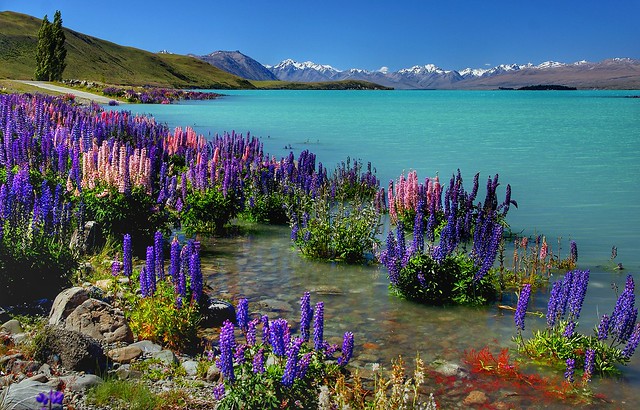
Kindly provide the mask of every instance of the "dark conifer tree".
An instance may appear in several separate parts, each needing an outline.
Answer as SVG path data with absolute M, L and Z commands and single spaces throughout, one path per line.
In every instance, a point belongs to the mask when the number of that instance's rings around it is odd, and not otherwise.
M 66 67 L 65 59 L 67 51 L 65 45 L 66 38 L 62 26 L 62 20 L 60 10 L 55 12 L 53 23 L 49 22 L 47 15 L 44 16 L 41 27 L 38 32 L 38 41 L 36 55 L 36 67 L 35 76 L 36 80 L 45 81 L 61 81 L 63 72 Z
M 52 64 L 52 56 L 51 52 L 52 48 L 52 26 L 48 19 L 48 15 L 45 15 L 38 33 L 38 41 L 36 53 L 36 62 L 35 79 L 41 81 L 47 81 L 49 80 Z
M 52 28 L 52 37 L 53 55 L 50 80 L 53 81 L 61 81 L 63 72 L 66 67 L 66 63 L 65 61 L 67 52 L 65 45 L 66 38 L 62 26 L 61 12 L 58 9 L 55 13 Z

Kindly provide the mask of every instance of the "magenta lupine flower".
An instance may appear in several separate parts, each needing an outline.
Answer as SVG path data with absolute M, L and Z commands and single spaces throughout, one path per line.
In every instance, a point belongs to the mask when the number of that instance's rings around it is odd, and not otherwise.
M 238 303 L 236 311 L 236 322 L 238 326 L 242 331 L 246 333 L 248 322 L 248 302 L 246 298 L 241 298 Z
M 302 337 L 305 342 L 309 342 L 310 332 L 310 325 L 312 318 L 313 312 L 310 305 L 310 292 L 305 292 L 300 302 L 301 319 L 300 320 L 300 332 Z
M 131 276 L 132 272 L 132 265 L 131 242 L 131 236 L 125 233 L 123 241 L 123 274 L 127 277 Z
M 522 289 L 519 296 L 518 301 L 517 307 L 515 312 L 514 319 L 518 332 L 522 332 L 525 328 L 524 321 L 526 314 L 527 309 L 531 291 L 531 284 L 525 284 Z
M 314 316 L 314 349 L 317 351 L 321 351 L 324 346 L 323 329 L 324 331 L 324 303 L 321 301 L 315 305 Z
M 216 364 L 226 380 L 232 383 L 235 379 L 233 364 L 233 354 L 235 349 L 235 345 L 234 327 L 232 323 L 228 321 L 225 321 L 220 331 L 220 339 L 219 343 L 220 351 L 220 355 L 217 360 Z
M 352 332 L 345 332 L 343 339 L 342 352 L 342 356 L 337 360 L 338 365 L 342 366 L 346 366 L 350 360 L 352 356 L 354 345 L 354 336 Z

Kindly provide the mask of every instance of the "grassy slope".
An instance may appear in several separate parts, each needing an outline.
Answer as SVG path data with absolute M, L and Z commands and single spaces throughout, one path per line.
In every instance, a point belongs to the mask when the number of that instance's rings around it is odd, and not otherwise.
M 156 54 L 130 47 L 125 47 L 106 41 L 70 30 L 65 29 L 67 52 L 67 67 L 64 73 L 64 78 L 69 78 L 114 84 L 167 86 L 181 88 L 254 88 L 251 83 L 194 58 L 180 55 Z M 35 52 L 37 41 L 37 32 L 42 21 L 27 15 L 6 11 L 0 13 L 0 78 L 23 79 L 32 79 L 35 68 Z

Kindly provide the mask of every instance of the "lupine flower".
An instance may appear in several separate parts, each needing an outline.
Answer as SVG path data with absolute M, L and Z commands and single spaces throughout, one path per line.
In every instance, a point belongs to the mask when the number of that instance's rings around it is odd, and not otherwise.
M 142 297 L 144 297 L 151 296 L 148 284 L 148 278 L 146 272 L 146 267 L 142 267 L 141 271 L 139 276 L 140 290 Z
M 177 284 L 178 280 L 180 265 L 180 244 L 175 236 L 171 243 L 170 250 L 170 263 L 169 274 L 173 280 L 174 284 Z
M 322 301 L 315 304 L 314 317 L 314 350 L 319 351 L 323 348 L 324 344 L 323 332 L 324 328 L 324 304 Z
M 213 391 L 214 399 L 218 401 L 222 400 L 225 396 L 225 388 L 224 383 L 220 382 L 215 386 L 214 387 Z
M 522 289 L 519 296 L 516 311 L 514 317 L 515 324 L 518 331 L 521 332 L 525 329 L 524 321 L 531 291 L 531 284 L 525 284 Z
M 567 324 L 563 333 L 563 337 L 568 338 L 572 337 L 574 333 L 576 323 L 572 320 L 570 320 Z
M 296 338 L 291 344 L 287 350 L 286 354 L 287 358 L 284 373 L 281 380 L 282 384 L 286 387 L 291 387 L 295 379 L 298 362 L 298 355 L 301 345 L 305 342 L 300 338 Z
M 256 328 L 259 321 L 258 319 L 254 319 L 250 321 L 249 322 L 247 326 L 246 336 L 246 340 L 248 345 L 251 346 L 255 345 L 256 341 Z
M 236 311 L 236 322 L 238 326 L 242 331 L 246 333 L 248 322 L 248 302 L 246 298 L 241 298 L 238 303 Z
M 607 314 L 603 314 L 600 322 L 597 328 L 597 338 L 599 341 L 606 340 L 608 336 L 609 332 L 610 318 Z
M 64 393 L 61 391 L 55 391 L 51 390 L 48 394 L 43 393 L 39 393 L 36 397 L 36 401 L 42 404 L 42 409 L 48 409 L 55 408 L 54 405 L 58 405 L 62 406 L 64 398 Z
M 200 265 L 200 258 L 198 252 L 194 251 L 191 255 L 190 260 L 189 269 L 191 281 L 190 285 L 192 293 L 192 298 L 195 302 L 199 302 L 201 298 L 203 289 L 203 279 L 201 270 Z
M 565 379 L 570 383 L 574 383 L 574 378 L 575 360 L 572 358 L 570 358 L 566 360 L 566 370 L 564 374 Z
M 153 245 L 147 247 L 145 264 L 146 282 L 149 297 L 155 293 L 156 285 L 155 260 L 154 249 Z
M 253 373 L 257 374 L 261 374 L 265 372 L 264 361 L 264 349 L 260 348 L 256 353 L 253 358 L 252 365 L 252 369 Z
M 634 353 L 637 347 L 640 342 L 640 322 L 634 326 L 635 327 L 622 353 L 625 358 L 630 358 Z
M 300 379 L 304 378 L 309 367 L 312 357 L 313 354 L 310 352 L 305 354 L 299 362 L 296 377 Z
M 309 341 L 310 333 L 310 325 L 312 318 L 313 313 L 310 304 L 310 292 L 305 292 L 300 302 L 301 319 L 300 320 L 300 332 L 302 337 L 305 342 Z
M 273 352 L 277 356 L 282 357 L 285 355 L 290 336 L 290 332 L 288 322 L 284 319 L 276 319 L 270 323 L 269 330 L 269 337 Z
M 632 332 L 636 322 L 638 310 L 635 307 L 634 283 L 633 278 L 631 275 L 628 275 L 624 290 L 619 296 L 613 312 L 611 316 L 610 330 L 610 334 L 614 335 L 617 341 L 621 343 L 626 343 L 628 340 Z
M 131 276 L 132 272 L 132 266 L 131 243 L 131 236 L 125 233 L 123 241 L 123 274 L 127 277 Z
M 163 237 L 161 231 L 157 231 L 154 236 L 154 243 L 155 265 L 155 271 L 157 275 L 159 280 L 164 280 L 164 260 L 163 241 Z
M 576 242 L 572 240 L 570 243 L 570 260 L 575 263 L 577 263 L 578 257 L 578 253 L 577 246 Z
M 548 302 L 546 318 L 547 323 L 547 327 L 550 329 L 554 327 L 556 322 L 559 318 L 560 314 L 560 308 L 562 293 L 562 281 L 556 281 L 552 286 L 550 297 Z
M 247 345 L 241 344 L 237 345 L 234 354 L 234 363 L 241 364 L 245 363 L 245 353 Z
M 234 327 L 232 323 L 226 320 L 220 331 L 220 355 L 216 363 L 216 364 L 227 381 L 231 383 L 235 380 L 235 376 L 233 366 L 233 355 L 235 348 L 235 344 Z
M 262 343 L 265 344 L 269 342 L 270 340 L 270 325 L 269 321 L 268 316 L 264 315 L 262 317 L 261 315 L 262 331 Z
M 583 381 L 590 381 L 594 371 L 595 363 L 595 349 L 587 349 L 585 353 L 584 366 Z
M 350 360 L 352 356 L 354 344 L 354 336 L 352 332 L 345 332 L 343 339 L 342 352 L 342 356 L 337 360 L 338 365 L 342 366 L 346 366 Z

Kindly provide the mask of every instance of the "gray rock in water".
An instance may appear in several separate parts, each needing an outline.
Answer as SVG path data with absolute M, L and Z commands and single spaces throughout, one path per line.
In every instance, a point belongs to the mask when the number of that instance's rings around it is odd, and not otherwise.
M 44 330 L 42 343 L 38 345 L 35 355 L 38 360 L 52 364 L 60 364 L 68 370 L 83 371 L 92 373 L 104 370 L 106 366 L 106 357 L 100 344 L 97 340 L 79 332 L 65 329 L 59 326 L 46 325 Z
M 25 332 L 24 331 L 19 321 L 15 319 L 12 319 L 7 321 L 0 326 L 0 331 L 4 331 L 8 333 L 13 335 L 21 333 Z
M 77 331 L 90 336 L 98 340 L 103 340 L 109 343 L 122 342 L 133 343 L 133 334 L 127 323 L 123 312 L 104 302 L 94 299 L 88 299 L 79 306 L 66 318 L 64 327 L 69 330 Z
M 69 314 L 89 298 L 89 291 L 82 287 L 73 287 L 64 290 L 57 295 L 53 303 L 49 316 L 49 324 L 54 325 L 62 324 Z
M 202 326 L 206 328 L 211 327 L 217 327 L 222 325 L 227 320 L 235 323 L 236 317 L 235 307 L 230 303 L 223 300 L 213 298 L 209 298 L 206 309 L 203 314 L 202 322 Z
M 456 363 L 445 361 L 437 361 L 432 364 L 435 371 L 443 375 L 448 377 L 453 376 L 460 378 L 467 378 L 469 375 L 469 371 L 465 368 Z
M 6 393 L 4 397 L 0 402 L 0 408 L 4 409 L 19 410 L 30 410 L 42 408 L 41 404 L 36 401 L 36 397 L 41 393 L 48 395 L 52 389 L 50 385 L 34 380 L 25 379 L 19 383 L 12 384 L 6 389 Z M 52 409 L 62 409 L 62 406 L 55 405 Z

